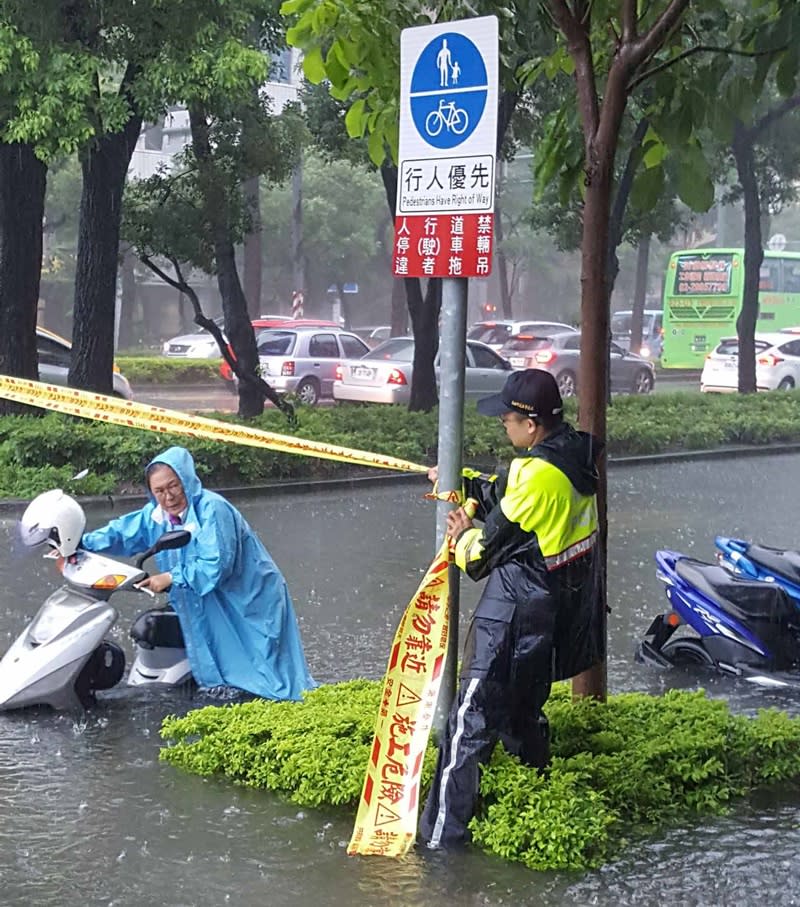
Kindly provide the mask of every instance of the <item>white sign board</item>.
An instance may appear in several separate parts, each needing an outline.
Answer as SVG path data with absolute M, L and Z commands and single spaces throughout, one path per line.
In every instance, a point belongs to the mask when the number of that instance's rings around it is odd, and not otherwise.
M 399 178 L 396 213 L 407 215 L 437 213 L 492 213 L 494 205 L 498 94 L 498 24 L 496 16 L 488 16 L 402 30 L 401 36 L 401 76 L 399 150 Z

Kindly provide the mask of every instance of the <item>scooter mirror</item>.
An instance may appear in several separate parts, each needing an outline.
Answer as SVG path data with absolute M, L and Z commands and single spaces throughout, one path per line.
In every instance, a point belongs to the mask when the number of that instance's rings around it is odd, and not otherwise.
M 162 550 L 169 550 L 183 547 L 188 544 L 191 538 L 191 533 L 186 530 L 179 529 L 166 532 L 158 538 L 154 545 L 137 557 L 135 561 L 137 567 L 141 568 L 145 560 Z
M 185 547 L 191 539 L 191 533 L 186 530 L 179 529 L 166 532 L 158 539 L 153 547 L 153 553 L 163 550 L 170 550 Z

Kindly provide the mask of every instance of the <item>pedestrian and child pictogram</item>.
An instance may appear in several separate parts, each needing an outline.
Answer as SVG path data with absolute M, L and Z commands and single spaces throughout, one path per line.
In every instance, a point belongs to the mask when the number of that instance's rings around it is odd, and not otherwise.
M 457 147 L 470 136 L 478 125 L 485 110 L 489 87 L 486 66 L 479 50 L 469 38 L 455 32 L 448 32 L 431 40 L 419 56 L 412 77 L 410 91 L 411 112 L 416 128 L 423 140 L 436 148 L 447 149 Z

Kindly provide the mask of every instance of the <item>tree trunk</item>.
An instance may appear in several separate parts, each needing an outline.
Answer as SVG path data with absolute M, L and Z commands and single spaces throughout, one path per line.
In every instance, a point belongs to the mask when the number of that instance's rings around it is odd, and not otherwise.
M 401 278 L 394 278 L 392 283 L 391 306 L 391 328 L 390 332 L 391 336 L 404 336 L 408 329 L 408 312 L 404 282 Z
M 441 301 L 440 279 L 429 279 L 423 299 L 419 277 L 402 278 L 415 342 L 413 370 L 414 375 L 409 404 L 409 411 L 430 411 L 438 404 L 438 394 L 435 377 L 434 361 L 438 346 L 438 320 Z M 381 175 L 389 208 L 393 218 L 395 214 L 398 176 L 397 167 L 384 163 L 381 167 Z
M 303 217 L 303 161 L 302 156 L 292 172 L 292 215 L 291 232 L 293 263 L 293 291 L 306 293 L 306 264 L 304 246 Z
M 498 277 L 503 318 L 508 319 L 513 319 L 510 288 L 509 283 L 507 258 L 503 249 L 503 242 L 504 236 L 502 214 L 502 202 L 499 193 L 495 201 L 495 216 L 494 220 L 495 240 L 495 259 L 498 271 Z
M 436 381 L 434 363 L 438 349 L 439 339 L 438 322 L 441 305 L 441 278 L 432 278 L 428 280 L 424 299 L 421 293 L 417 296 L 409 285 L 415 283 L 418 291 L 420 287 L 419 280 L 414 278 L 405 278 L 406 290 L 409 295 L 408 303 L 415 343 L 414 348 L 413 379 L 409 404 L 409 411 L 429 412 L 438 404 L 438 392 Z
M 352 321 L 351 312 L 351 302 L 348 297 L 352 294 L 345 294 L 344 289 L 344 285 L 341 281 L 337 281 L 336 285 L 340 306 L 340 314 L 343 320 L 343 326 L 346 330 L 350 330 Z
M 733 150 L 739 181 L 743 191 L 745 223 L 744 234 L 744 281 L 741 311 L 737 320 L 737 332 L 739 340 L 738 374 L 738 388 L 741 393 L 756 393 L 755 352 L 755 333 L 759 307 L 758 298 L 761 265 L 763 260 L 763 251 L 759 189 L 755 172 L 755 161 L 752 133 L 738 120 L 734 127 Z
M 73 316 L 73 345 L 69 379 L 70 385 L 111 395 L 113 391 L 112 377 L 114 353 L 117 276 L 123 191 L 132 154 L 141 128 L 142 118 L 133 112 L 120 132 L 105 134 L 91 144 L 82 159 L 83 184 L 80 208 Z M 127 89 L 136 73 L 130 65 L 123 78 L 120 94 L 127 97 Z
M 262 273 L 262 228 L 260 208 L 259 178 L 257 174 L 244 182 L 242 188 L 251 216 L 251 229 L 246 236 L 244 242 L 244 290 L 249 314 L 252 319 L 258 318 L 261 313 Z
M 649 257 L 651 239 L 650 235 L 645 235 L 640 241 L 637 251 L 637 259 L 634 294 L 630 330 L 630 350 L 635 353 L 640 352 L 642 342 L 643 314 L 645 306 L 648 277 Z
M 193 150 L 197 162 L 200 185 L 207 219 L 211 227 L 217 271 L 217 283 L 222 301 L 225 332 L 230 342 L 237 360 L 247 373 L 257 376 L 258 357 L 254 331 L 248 314 L 247 303 L 239 278 L 229 222 L 228 207 L 224 186 L 216 170 L 205 112 L 198 107 L 191 107 L 189 111 Z M 243 418 L 253 418 L 263 413 L 264 397 L 256 386 L 248 382 L 239 381 L 239 415 Z
M 36 326 L 41 272 L 44 205 L 46 182 L 46 166 L 36 158 L 31 145 L 0 143 L 0 373 L 38 380 Z M 31 412 L 29 408 L 0 399 L 0 414 Z
M 136 342 L 133 329 L 136 300 L 136 287 L 134 266 L 135 256 L 130 245 L 125 244 L 121 258 L 121 301 L 118 348 L 123 349 L 130 349 Z

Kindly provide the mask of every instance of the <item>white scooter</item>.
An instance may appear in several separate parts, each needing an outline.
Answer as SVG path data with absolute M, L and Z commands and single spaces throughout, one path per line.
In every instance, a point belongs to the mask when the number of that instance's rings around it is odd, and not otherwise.
M 108 599 L 119 590 L 131 590 L 152 593 L 136 586 L 149 575 L 141 569 L 144 561 L 159 551 L 184 547 L 192 536 L 185 529 L 164 533 L 154 545 L 135 559 L 135 566 L 78 548 L 85 525 L 85 516 L 78 502 L 58 489 L 40 495 L 30 503 L 19 523 L 21 541 L 28 547 L 48 544 L 50 551 L 44 556 L 55 560 L 66 584 L 49 596 L 28 626 L 13 643 L 0 662 L 0 711 L 45 704 L 62 711 L 88 707 L 95 702 L 95 691 L 113 688 L 122 678 L 125 666 L 124 652 L 117 644 L 105 638 L 120 616 Z M 192 680 L 177 614 L 169 608 L 142 613 L 134 622 L 130 632 L 137 652 L 126 683 L 136 686 L 151 684 L 176 686 Z

